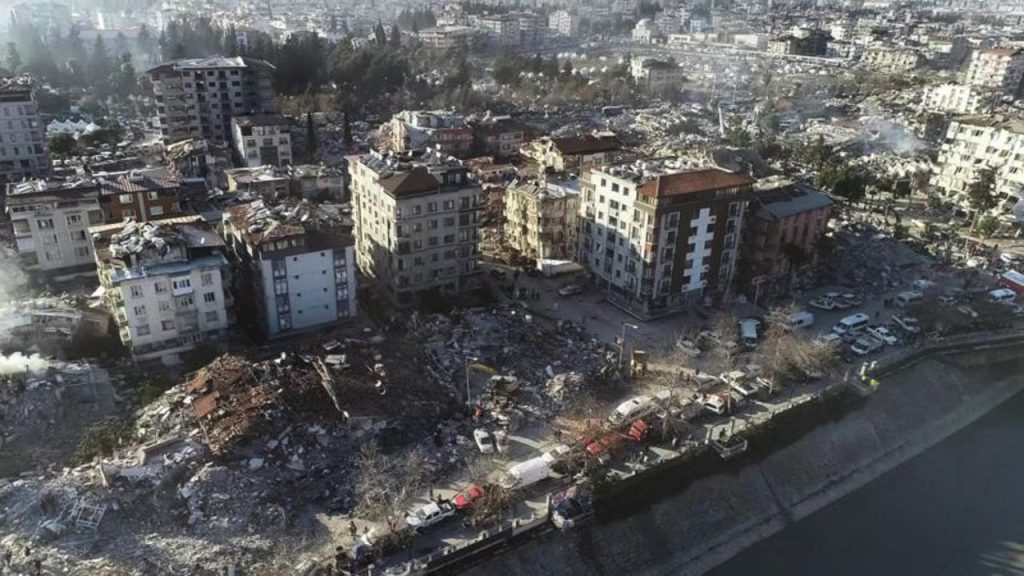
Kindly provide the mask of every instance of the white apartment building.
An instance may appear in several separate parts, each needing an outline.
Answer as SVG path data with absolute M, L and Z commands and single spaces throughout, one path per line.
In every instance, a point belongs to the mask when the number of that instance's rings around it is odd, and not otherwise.
M 259 201 L 230 208 L 223 216 L 223 231 L 228 244 L 241 265 L 234 286 L 239 309 L 269 339 L 325 327 L 356 316 L 358 312 L 355 270 L 355 255 L 350 223 L 343 223 L 309 202 L 292 202 L 270 207 Z
M 1005 47 L 978 50 L 972 53 L 964 79 L 966 84 L 992 90 L 1002 95 L 1017 96 L 1020 92 L 1022 80 L 1024 76 L 1024 50 Z
M 219 144 L 231 142 L 231 118 L 238 115 L 276 112 L 276 104 L 273 86 L 273 66 L 262 60 L 239 57 L 214 57 L 205 59 L 184 59 L 163 64 L 149 70 L 157 106 L 157 119 L 165 145 L 190 138 L 203 138 Z
M 707 298 L 729 300 L 736 271 L 744 216 L 754 180 L 749 177 L 716 169 L 682 170 L 670 161 L 647 160 L 634 163 L 593 167 L 583 172 L 579 220 L 578 260 L 599 283 L 608 286 L 608 297 L 613 302 L 641 314 L 651 314 L 676 308 L 687 302 Z
M 104 225 L 90 228 L 99 276 L 105 299 L 117 325 L 120 338 L 136 360 L 160 359 L 167 363 L 176 363 L 179 354 L 194 348 L 199 342 L 217 343 L 227 337 L 227 328 L 233 322 L 232 299 L 226 289 L 230 282 L 228 262 L 223 254 L 224 244 L 213 228 L 203 223 L 200 215 L 139 224 L 134 222 Z
M 250 168 L 267 165 L 278 166 L 290 165 L 293 161 L 289 121 L 281 115 L 262 114 L 256 115 L 235 116 L 231 119 L 233 147 L 244 167 Z
M 566 10 L 556 10 L 549 15 L 548 22 L 548 28 L 560 36 L 572 38 L 576 36 L 579 32 L 581 20 L 578 16 Z
M 412 306 L 426 294 L 436 293 L 442 296 L 453 296 L 479 287 L 479 270 L 477 266 L 479 235 L 479 205 L 480 185 L 470 180 L 468 169 L 459 161 L 427 151 L 422 154 L 384 155 L 377 152 L 349 158 L 349 176 L 355 220 L 356 259 L 362 274 L 375 283 L 392 303 L 399 306 Z
M 634 42 L 648 44 L 653 43 L 658 36 L 659 32 L 655 24 L 649 19 L 644 18 L 638 21 L 632 32 L 632 39 Z
M 956 114 L 978 114 L 986 111 L 992 106 L 988 94 L 974 86 L 949 83 L 938 85 L 925 88 L 920 108 L 922 112 L 938 112 Z
M 1006 213 L 1014 206 L 1024 189 L 1024 122 L 1015 118 L 1006 118 L 998 114 L 958 118 L 950 123 L 938 160 L 938 170 L 931 182 L 940 191 L 945 200 L 958 206 L 966 213 L 971 212 L 966 193 L 970 185 L 977 179 L 979 171 L 984 168 L 993 169 L 995 176 L 994 193 L 998 201 L 995 213 Z
M 32 81 L 27 77 L 9 77 L 0 79 L 0 182 L 19 182 L 27 178 L 48 177 L 51 172 L 51 164 L 47 146 L 45 127 L 40 118 L 34 98 Z
M 32 274 L 56 277 L 95 273 L 95 263 L 88 232 L 89 227 L 104 223 L 104 214 L 100 205 L 98 188 L 90 183 L 84 186 L 43 181 L 30 181 L 17 184 L 8 184 L 5 210 L 11 221 L 15 243 L 23 269 Z

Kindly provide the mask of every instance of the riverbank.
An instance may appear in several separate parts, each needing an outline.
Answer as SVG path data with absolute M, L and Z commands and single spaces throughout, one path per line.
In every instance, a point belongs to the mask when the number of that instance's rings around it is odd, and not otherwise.
M 837 420 L 823 424 L 794 441 L 735 470 L 698 480 L 678 493 L 654 503 L 643 503 L 629 515 L 604 521 L 574 533 L 537 540 L 467 571 L 471 574 L 675 574 L 701 574 L 775 532 L 846 495 L 976 420 L 1024 388 L 1024 377 L 1014 376 L 1024 364 L 1016 358 L 1020 345 L 960 355 L 933 356 L 883 377 L 881 389 L 863 406 Z

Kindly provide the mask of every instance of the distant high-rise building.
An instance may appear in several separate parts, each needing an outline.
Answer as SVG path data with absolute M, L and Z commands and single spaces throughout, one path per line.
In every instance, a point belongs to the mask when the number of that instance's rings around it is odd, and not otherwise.
M 149 70 L 157 103 L 157 114 L 164 143 L 168 144 L 190 138 L 203 138 L 220 144 L 231 143 L 231 119 L 238 115 L 276 112 L 273 85 L 273 66 L 262 60 L 239 57 L 215 57 L 206 59 L 184 59 L 166 63 Z
M 48 176 L 52 170 L 45 137 L 45 127 L 40 119 L 34 98 L 32 81 L 27 77 L 11 77 L 0 79 L 0 182 L 18 182 L 27 178 Z

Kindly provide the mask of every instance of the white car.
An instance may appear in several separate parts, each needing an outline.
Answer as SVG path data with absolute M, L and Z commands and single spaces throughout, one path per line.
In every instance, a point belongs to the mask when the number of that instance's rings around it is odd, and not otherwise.
M 898 344 L 898 338 L 893 334 L 884 326 L 872 326 L 867 329 L 868 334 L 876 339 L 881 341 L 890 346 Z
M 921 330 L 919 323 L 916 318 L 907 315 L 893 314 L 892 317 L 892 321 L 902 329 L 911 334 L 918 334 Z
M 650 411 L 652 407 L 651 399 L 646 396 L 636 396 L 618 405 L 609 416 L 609 423 L 616 425 L 623 424 L 629 420 L 641 417 Z
M 825 297 L 812 300 L 807 304 L 811 307 L 818 309 L 829 311 L 836 309 L 836 304 L 834 300 Z
M 843 340 L 842 336 L 834 333 L 829 333 L 817 337 L 814 341 L 820 344 L 829 346 L 838 347 L 842 344 Z
M 416 509 L 406 517 L 407 524 L 414 529 L 422 529 L 436 524 L 455 514 L 455 508 L 448 500 L 440 503 L 431 502 Z
M 851 351 L 857 355 L 864 356 L 876 351 L 884 345 L 883 342 L 867 335 L 863 337 L 858 338 L 851 347 Z

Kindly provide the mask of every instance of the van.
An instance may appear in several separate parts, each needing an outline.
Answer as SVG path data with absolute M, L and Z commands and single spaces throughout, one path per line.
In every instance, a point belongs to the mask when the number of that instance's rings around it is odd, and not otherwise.
M 993 302 L 1002 303 L 1011 303 L 1017 296 L 1016 292 L 1007 288 L 999 288 L 989 292 L 989 297 Z
M 835 325 L 833 326 L 832 331 L 839 335 L 843 335 L 858 332 L 867 326 L 869 322 L 869 317 L 863 313 L 858 313 L 843 318 Z
M 923 298 L 923 293 L 916 290 L 905 291 L 898 294 L 896 298 L 896 304 L 901 307 L 904 307 L 912 303 L 919 301 Z
M 547 456 L 540 456 L 514 465 L 509 468 L 501 482 L 502 486 L 507 489 L 528 487 L 549 477 L 551 464 Z
M 802 311 L 791 314 L 787 319 L 788 323 L 788 329 L 805 328 L 812 326 L 814 323 L 814 314 L 806 311 Z
M 743 345 L 749 348 L 752 348 L 756 346 L 758 342 L 758 329 L 761 322 L 756 319 L 750 318 L 739 321 L 740 337 Z

